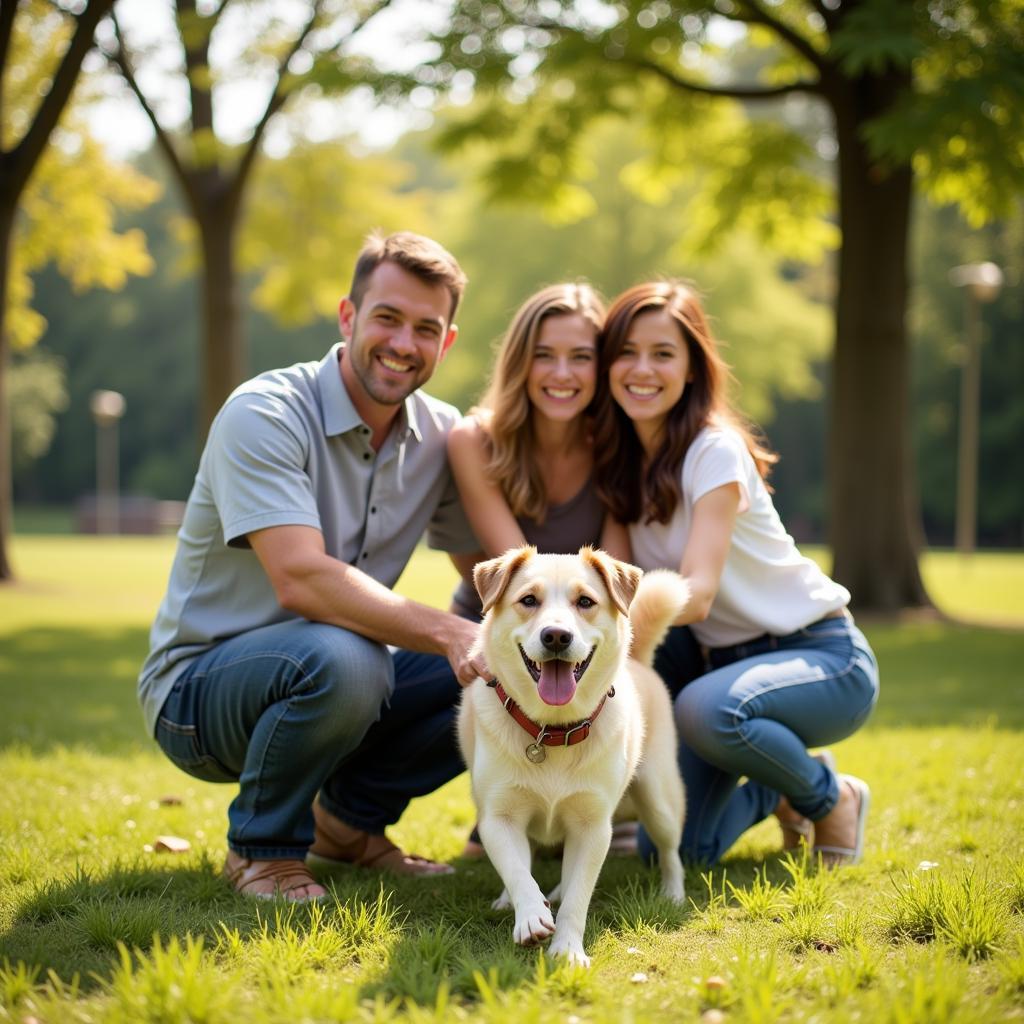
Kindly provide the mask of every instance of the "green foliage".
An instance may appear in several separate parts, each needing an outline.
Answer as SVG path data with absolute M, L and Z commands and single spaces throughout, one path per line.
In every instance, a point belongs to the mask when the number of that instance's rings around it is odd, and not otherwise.
M 78 292 L 96 287 L 120 291 L 130 275 L 148 275 L 154 267 L 142 232 L 135 228 L 118 230 L 119 211 L 141 209 L 154 201 L 160 191 L 157 184 L 129 164 L 113 161 L 89 134 L 83 114 L 91 98 L 89 82 L 80 86 L 22 196 L 9 269 L 5 330 L 14 350 L 31 347 L 45 331 L 47 321 L 32 307 L 33 291 L 32 274 L 52 262 Z M 71 36 L 71 24 L 43 0 L 21 3 L 4 66 L 4 116 L 2 139 L 5 150 L 15 146 L 27 129 Z
M 1024 186 L 1024 27 L 1018 0 L 985 0 L 981 2 L 877 0 L 835 9 L 797 0 L 747 10 L 746 5 L 636 0 L 586 11 L 563 0 L 498 5 L 469 0 L 439 40 L 440 52 L 430 82 L 444 81 L 457 69 L 473 74 L 481 97 L 476 108 L 446 134 L 448 144 L 481 143 L 494 155 L 487 177 L 496 192 L 548 198 L 577 184 L 579 137 L 607 113 L 647 122 L 657 134 L 652 153 L 663 159 L 673 148 L 672 167 L 695 163 L 710 170 L 711 181 L 699 204 L 710 226 L 727 228 L 738 213 L 757 222 L 766 242 L 800 258 L 816 258 L 823 245 L 835 245 L 835 231 L 812 227 L 833 213 L 827 188 L 807 175 L 808 161 L 789 114 L 782 110 L 765 134 L 736 139 L 746 157 L 732 156 L 706 134 L 707 108 L 724 98 L 747 99 L 783 87 L 842 105 L 840 79 L 853 89 L 859 80 L 876 80 L 875 102 L 857 116 L 881 168 L 911 161 L 925 191 L 939 203 L 957 202 L 974 225 L 1008 213 Z M 722 45 L 722 25 L 729 25 L 728 46 Z M 799 224 L 819 237 L 803 238 Z
M 16 472 L 47 452 L 56 430 L 56 415 L 68 407 L 64 362 L 50 353 L 35 350 L 29 354 L 19 356 L 12 360 L 6 382 L 6 398 L 11 410 L 11 438 L 13 461 Z
M 913 47 L 913 88 L 865 128 L 874 153 L 882 160 L 910 161 L 927 196 L 939 205 L 956 203 L 973 228 L 1013 213 L 1024 190 L 1024 20 L 1019 0 L 988 0 L 976 3 L 906 4 L 877 0 L 856 13 L 889 23 L 875 38 L 902 40 L 907 47 Z M 870 48 L 868 29 L 861 49 L 851 46 L 851 54 Z
M 923 874 L 911 874 L 891 880 L 896 894 L 888 916 L 888 930 L 893 936 L 920 942 L 943 940 L 961 956 L 969 961 L 988 958 L 999 948 L 1008 926 L 1009 910 L 1004 894 L 996 887 L 978 880 L 972 870 L 957 878 L 948 878 L 937 872 L 929 871 Z
M 461 337 L 430 386 L 431 391 L 464 407 L 484 390 L 493 345 L 500 339 L 516 306 L 540 285 L 584 276 L 609 296 L 643 279 L 667 275 L 693 279 L 703 294 L 740 386 L 740 405 L 752 418 L 768 421 L 777 395 L 809 397 L 819 391 L 812 364 L 828 352 L 830 333 L 826 306 L 809 297 L 802 281 L 788 282 L 766 259 L 756 239 L 746 233 L 720 242 L 715 251 L 698 255 L 687 241 L 692 213 L 692 187 L 680 179 L 661 178 L 659 203 L 656 207 L 635 196 L 645 167 L 645 134 L 608 121 L 581 143 L 578 156 L 592 167 L 586 190 L 592 198 L 593 213 L 553 224 L 547 212 L 508 202 L 494 203 L 486 187 L 471 184 L 481 159 L 467 151 L 442 185 L 438 218 L 450 233 L 445 239 L 468 272 L 470 283 L 460 316 Z M 429 154 L 414 151 L 411 144 L 401 154 L 415 165 L 419 176 L 432 174 Z
M 335 318 L 339 301 L 347 287 L 343 269 L 352 266 L 369 230 L 428 230 L 423 194 L 411 189 L 409 167 L 383 156 L 356 155 L 342 141 L 314 144 L 296 138 L 286 157 L 264 160 L 257 169 L 240 238 L 239 263 L 242 269 L 253 273 L 255 279 L 251 296 L 254 307 L 273 316 L 281 326 L 292 327 Z
M 890 68 L 907 68 L 925 51 L 923 42 L 915 37 L 915 24 L 917 15 L 911 3 L 894 4 L 889 0 L 868 0 L 851 10 L 832 40 L 831 52 L 840 58 L 840 65 L 846 74 L 853 78 L 866 73 L 883 74 Z

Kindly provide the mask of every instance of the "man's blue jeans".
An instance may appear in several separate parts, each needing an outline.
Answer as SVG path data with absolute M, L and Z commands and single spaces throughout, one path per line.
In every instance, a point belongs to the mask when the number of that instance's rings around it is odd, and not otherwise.
M 772 813 L 783 794 L 797 811 L 815 821 L 825 816 L 838 800 L 838 784 L 833 772 L 809 755 L 808 748 L 835 742 L 853 734 L 867 719 L 877 699 L 879 682 L 876 660 L 864 636 L 849 618 L 826 618 L 787 636 L 759 638 L 751 643 L 709 651 L 711 670 L 693 679 L 701 664 L 699 650 L 688 628 L 673 628 L 654 662 L 673 694 L 680 741 L 679 762 L 687 793 L 687 813 L 681 849 L 684 858 L 708 864 L 716 863 L 745 831 Z M 647 857 L 654 851 L 641 833 L 640 852 Z
M 166 755 L 188 774 L 209 781 L 238 781 L 239 793 L 229 807 L 228 844 L 239 854 L 256 859 L 303 858 L 313 838 L 312 803 L 319 790 L 322 806 L 348 824 L 377 834 L 396 821 L 412 798 L 429 793 L 464 770 L 455 737 L 454 722 L 460 688 L 445 657 L 391 649 L 335 626 L 298 620 L 268 626 L 230 639 L 203 653 L 177 681 L 159 716 L 155 737 Z

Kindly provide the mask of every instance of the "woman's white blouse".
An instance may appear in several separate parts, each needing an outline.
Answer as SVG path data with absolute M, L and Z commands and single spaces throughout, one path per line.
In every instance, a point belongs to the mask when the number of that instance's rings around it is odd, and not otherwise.
M 713 489 L 732 483 L 739 484 L 740 501 L 731 543 L 717 593 L 707 619 L 691 626 L 699 642 L 711 647 L 733 645 L 766 633 L 785 636 L 849 604 L 850 593 L 823 573 L 816 563 L 800 554 L 791 536 L 785 531 L 768 491 L 741 436 L 729 427 L 706 427 L 696 436 L 684 459 L 681 473 L 682 497 L 667 524 L 634 522 L 629 528 L 634 563 L 644 569 L 679 568 L 691 528 L 694 505 Z

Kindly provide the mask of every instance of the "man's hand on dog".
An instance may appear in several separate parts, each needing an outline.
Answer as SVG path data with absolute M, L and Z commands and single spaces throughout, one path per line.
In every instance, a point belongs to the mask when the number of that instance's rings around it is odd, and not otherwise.
M 492 676 L 484 658 L 477 648 L 479 624 L 453 616 L 453 628 L 450 634 L 447 646 L 447 657 L 461 687 L 468 686 L 479 677 L 490 681 Z

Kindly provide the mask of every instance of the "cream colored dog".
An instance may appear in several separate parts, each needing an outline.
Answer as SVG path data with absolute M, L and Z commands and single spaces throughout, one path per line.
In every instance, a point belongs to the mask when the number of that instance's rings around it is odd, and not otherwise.
M 515 909 L 514 942 L 528 946 L 553 936 L 549 952 L 589 966 L 583 946 L 585 921 L 592 893 L 610 845 L 613 815 L 628 790 L 628 798 L 658 850 L 663 894 L 677 902 L 685 897 L 679 850 L 684 816 L 684 792 L 677 765 L 677 744 L 670 699 L 663 682 L 649 666 L 655 649 L 687 601 L 688 589 L 679 575 L 666 571 L 647 573 L 586 547 L 577 555 L 539 555 L 528 546 L 476 565 L 475 580 L 485 612 L 480 644 L 496 683 L 478 679 L 464 691 L 458 723 L 459 741 L 470 772 L 483 846 L 506 887 L 494 907 Z M 531 873 L 532 844 L 553 845 L 564 842 L 561 882 L 547 901 Z M 562 901 L 556 917 L 549 903 Z

